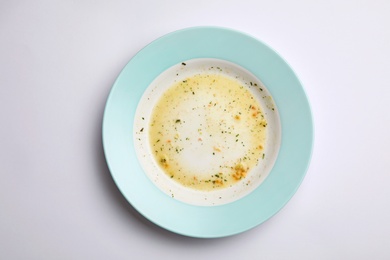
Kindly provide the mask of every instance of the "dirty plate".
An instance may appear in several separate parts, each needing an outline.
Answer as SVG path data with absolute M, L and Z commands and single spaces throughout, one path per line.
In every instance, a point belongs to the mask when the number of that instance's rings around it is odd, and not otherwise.
M 248 230 L 267 220 L 282 208 L 297 190 L 307 170 L 311 154 L 313 138 L 313 124 L 308 100 L 299 81 L 291 69 L 282 58 L 267 46 L 250 36 L 230 29 L 211 27 L 195 27 L 174 32 L 156 40 L 137 53 L 125 67 L 114 84 L 106 104 L 103 123 L 103 142 L 106 159 L 112 175 L 119 189 L 130 204 L 149 220 L 166 229 L 187 236 L 208 238 L 228 236 Z M 170 87 L 175 85 L 192 90 L 186 94 L 170 101 L 172 111 L 161 113 L 167 118 L 163 138 L 153 136 L 153 125 L 155 107 L 163 95 Z M 188 85 L 195 80 L 211 85 L 215 82 L 233 82 L 231 87 L 237 98 L 223 96 L 224 91 L 214 87 L 209 89 Z M 202 172 L 206 175 L 174 175 L 181 168 L 188 172 Z M 167 161 L 183 166 L 170 173 L 167 169 Z M 265 131 L 265 139 L 260 135 L 253 139 L 254 133 L 247 129 Z M 244 87 L 246 92 L 235 91 L 234 82 Z M 258 146 L 252 140 L 263 140 Z M 248 107 L 247 113 L 239 107 Z M 252 126 L 250 120 L 258 120 Z

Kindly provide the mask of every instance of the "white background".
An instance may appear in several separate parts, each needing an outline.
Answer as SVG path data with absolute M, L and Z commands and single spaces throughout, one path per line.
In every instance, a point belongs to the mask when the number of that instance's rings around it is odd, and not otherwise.
M 114 1 L 91 0 L 81 1 L 2 1 L 0 7 L 0 259 L 390 259 L 390 100 L 390 1 L 361 1 L 250 1 L 246 0 L 224 1 L 136 1 L 132 0 Z M 122 68 L 137 51 L 158 37 L 175 30 L 198 25 L 214 25 L 233 28 L 253 35 L 272 47 L 291 65 L 304 85 L 311 103 L 315 125 L 315 142 L 311 166 L 300 188 L 291 201 L 275 216 L 263 224 L 243 234 L 221 239 L 197 239 L 179 236 L 164 230 L 147 221 L 130 206 L 117 189 L 107 168 L 101 144 L 101 127 L 104 105 L 112 84 Z

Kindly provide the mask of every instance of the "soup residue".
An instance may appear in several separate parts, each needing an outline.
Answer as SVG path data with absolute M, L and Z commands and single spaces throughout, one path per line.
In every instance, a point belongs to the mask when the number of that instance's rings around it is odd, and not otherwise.
M 152 153 L 157 163 L 168 177 L 180 184 L 193 189 L 207 191 L 229 187 L 246 179 L 247 173 L 264 158 L 265 152 L 266 127 L 267 123 L 259 103 L 246 85 L 234 78 L 218 74 L 197 74 L 174 84 L 165 91 L 153 109 L 149 127 L 149 139 Z

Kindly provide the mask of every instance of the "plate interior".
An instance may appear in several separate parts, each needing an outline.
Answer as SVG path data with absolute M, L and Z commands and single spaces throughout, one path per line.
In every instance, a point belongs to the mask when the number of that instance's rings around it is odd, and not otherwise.
M 219 59 L 202 58 L 183 61 L 169 68 L 159 75 L 147 88 L 138 105 L 134 120 L 134 143 L 138 159 L 145 173 L 154 184 L 167 195 L 175 199 L 192 205 L 203 206 L 212 206 L 226 204 L 242 198 L 254 190 L 266 179 L 274 164 L 279 150 L 281 138 L 281 128 L 278 110 L 269 91 L 261 81 L 246 69 L 231 62 Z M 224 185 L 227 187 L 204 191 L 183 186 L 165 173 L 154 153 L 163 152 L 154 151 L 150 139 L 150 130 L 152 113 L 156 104 L 164 94 L 172 85 L 183 82 L 195 75 L 220 75 L 236 81 L 251 93 L 260 106 L 264 119 L 264 129 L 266 133 L 264 146 L 255 166 L 241 179 L 232 185 Z M 183 108 L 178 111 L 174 111 L 179 119 L 170 125 L 181 125 L 186 118 L 186 126 L 185 133 L 177 132 L 177 138 L 183 138 L 179 149 L 170 143 L 175 137 L 170 138 L 164 146 L 169 146 L 182 154 L 182 160 L 188 169 L 193 169 L 205 174 L 209 171 L 213 170 L 219 178 L 217 166 L 226 165 L 229 161 L 231 166 L 238 157 L 248 160 L 257 160 L 247 155 L 241 155 L 239 140 L 245 139 L 245 135 L 251 135 L 251 129 L 235 130 L 234 137 L 230 145 L 223 143 L 218 143 L 218 137 L 229 134 L 215 131 L 211 134 L 208 130 L 204 129 L 205 121 L 204 117 L 211 118 L 210 110 L 199 112 L 200 108 L 190 102 L 195 98 L 183 101 Z M 224 122 L 233 116 L 229 114 L 222 114 L 211 119 L 215 121 L 219 120 Z M 199 99 L 214 99 L 215 103 L 210 102 L 209 106 L 218 104 L 218 98 L 204 96 Z M 167 141 L 161 136 L 161 143 Z M 255 145 L 247 143 L 243 150 L 250 145 Z M 185 107 L 193 107 L 193 109 L 185 109 Z M 237 142 L 236 148 L 232 147 Z M 225 159 L 230 156 L 231 160 Z M 198 116 L 198 112 L 203 114 Z M 190 131 L 196 129 L 200 131 Z

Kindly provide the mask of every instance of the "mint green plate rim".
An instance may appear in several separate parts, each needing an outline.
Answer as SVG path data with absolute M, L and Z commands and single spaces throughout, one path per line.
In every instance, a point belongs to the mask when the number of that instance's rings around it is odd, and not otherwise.
M 213 238 L 234 235 L 250 229 L 266 221 L 280 210 L 292 197 L 302 182 L 309 165 L 313 144 L 313 122 L 309 102 L 301 83 L 289 65 L 272 49 L 260 41 L 242 32 L 220 27 L 193 27 L 170 33 L 152 42 L 136 54 L 124 68 L 113 85 L 107 101 L 103 118 L 103 145 L 107 163 L 113 178 L 121 193 L 135 209 L 152 222 L 168 230 L 183 235 L 202 238 Z M 275 165 L 266 180 L 254 191 L 240 200 L 220 206 L 194 206 L 175 200 L 158 189 L 147 177 L 137 159 L 133 141 L 133 123 L 136 109 L 143 92 L 156 77 L 171 66 L 195 58 L 215 58 L 230 61 L 247 69 L 260 79 L 271 93 L 279 111 L 282 129 L 282 140 L 280 150 Z

